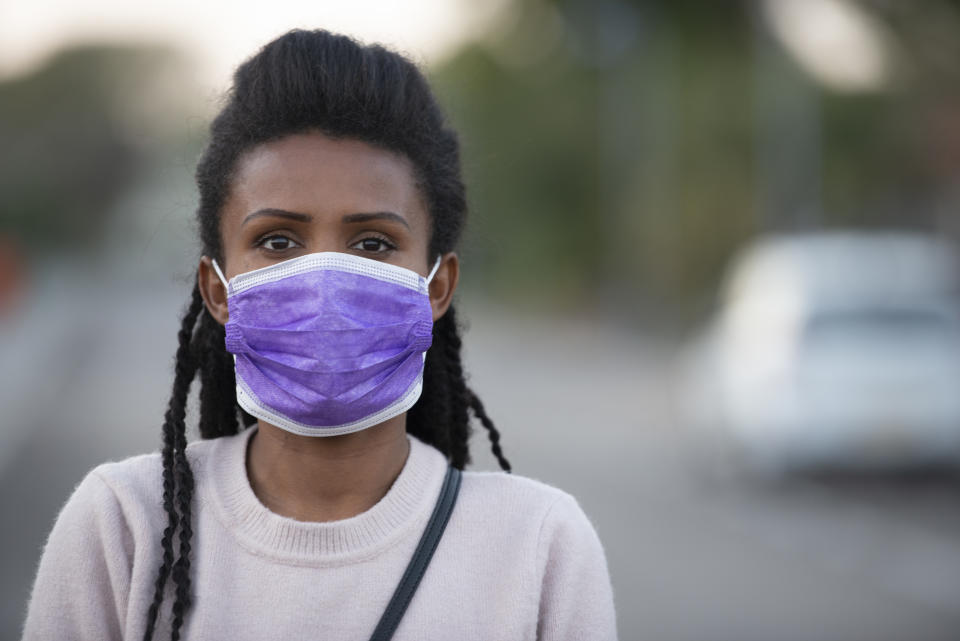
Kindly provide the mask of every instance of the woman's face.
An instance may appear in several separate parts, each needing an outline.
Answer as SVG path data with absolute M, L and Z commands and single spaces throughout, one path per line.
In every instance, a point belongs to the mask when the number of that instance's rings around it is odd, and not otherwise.
M 413 164 L 405 157 L 354 139 L 332 139 L 318 132 L 294 135 L 256 147 L 240 158 L 221 215 L 220 227 L 224 257 L 222 268 L 227 278 L 295 257 L 316 252 L 348 253 L 400 266 L 426 276 L 436 257 L 428 257 L 430 220 L 424 200 L 415 181 Z M 441 316 L 449 305 L 458 277 L 457 256 L 452 253 L 445 255 L 430 288 L 435 320 Z M 199 271 L 200 288 L 210 313 L 222 324 L 227 321 L 226 294 L 207 257 L 202 258 Z

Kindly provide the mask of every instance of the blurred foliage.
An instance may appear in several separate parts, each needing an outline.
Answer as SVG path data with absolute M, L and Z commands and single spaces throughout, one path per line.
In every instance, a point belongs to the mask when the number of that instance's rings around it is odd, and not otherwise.
M 891 3 L 879 0 L 860 3 L 896 35 L 896 77 L 891 86 L 870 94 L 834 94 L 814 84 L 780 47 L 764 49 L 759 45 L 757 2 L 515 0 L 493 32 L 434 69 L 433 80 L 462 136 L 471 207 L 467 278 L 488 292 L 528 301 L 592 303 L 638 315 L 670 317 L 703 308 L 733 250 L 757 232 L 801 226 L 943 226 L 937 203 L 960 175 L 957 164 L 944 166 L 943 157 L 956 158 L 958 147 L 930 151 L 944 136 L 930 130 L 934 123 L 953 132 L 959 121 L 941 107 L 955 104 L 960 82 L 960 12 L 955 2 Z M 759 197 L 764 167 L 758 166 L 758 122 L 769 105 L 758 102 L 758 64 L 771 55 L 783 59 L 773 83 L 810 97 L 809 124 L 819 139 L 808 191 L 816 196 L 815 211 L 802 222 L 787 210 L 764 212 Z M 775 148 L 789 131 L 766 144 Z
M 94 245 L 116 200 L 131 186 L 156 140 L 150 138 L 156 116 L 142 108 L 154 99 L 156 82 L 177 58 L 169 49 L 146 47 L 87 46 L 61 51 L 36 71 L 0 83 L 0 140 L 4 141 L 0 159 L 0 235 L 6 234 L 33 254 L 82 250 Z
M 960 49 L 960 0 L 927 0 L 923 3 L 857 2 L 890 32 L 895 65 L 891 83 L 871 93 L 836 93 L 819 86 L 766 31 L 755 0 L 719 3 L 691 0 L 511 0 L 492 29 L 429 71 L 462 139 L 472 218 L 465 253 L 465 284 L 493 297 L 563 308 L 592 306 L 638 318 L 669 320 L 703 310 L 733 250 L 760 231 L 808 226 L 913 226 L 960 232 Z M 114 208 L 146 208 L 149 234 L 153 217 L 171 210 L 148 204 L 171 194 L 156 180 L 145 189 L 143 175 L 159 173 L 148 157 L 164 145 L 185 177 L 198 149 L 200 123 L 176 120 L 176 100 L 194 91 L 175 54 L 162 48 L 104 47 L 65 50 L 34 73 L 0 82 L 0 231 L 35 251 L 92 247 Z M 180 196 L 176 209 L 187 211 L 190 196 Z M 187 233 L 171 236 L 171 243 L 185 245 Z

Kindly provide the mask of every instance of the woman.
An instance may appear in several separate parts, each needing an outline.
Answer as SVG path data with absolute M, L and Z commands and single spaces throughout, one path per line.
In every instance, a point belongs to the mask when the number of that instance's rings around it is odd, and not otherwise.
M 571 496 L 540 483 L 503 473 L 458 473 L 469 461 L 469 410 L 486 429 L 501 468 L 511 470 L 479 398 L 465 385 L 453 299 L 460 272 L 455 248 L 464 225 L 465 203 L 456 136 L 447 127 L 422 75 L 411 62 L 390 51 L 322 31 L 293 31 L 270 43 L 237 70 L 229 100 L 211 126 L 211 139 L 198 167 L 200 237 L 203 249 L 194 290 L 180 329 L 172 397 L 163 423 L 163 452 L 98 467 L 83 480 L 57 519 L 41 560 L 25 626 L 26 639 L 265 639 L 615 639 L 611 589 L 602 548 L 590 523 Z M 200 442 L 186 443 L 185 410 L 191 382 L 199 376 Z

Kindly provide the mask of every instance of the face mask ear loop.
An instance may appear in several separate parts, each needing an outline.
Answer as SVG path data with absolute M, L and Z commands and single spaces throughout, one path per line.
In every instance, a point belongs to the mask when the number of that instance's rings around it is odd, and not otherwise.
M 441 263 L 441 256 L 438 256 L 436 261 L 426 280 L 426 284 L 429 285 L 438 270 Z
M 225 288 L 229 291 L 228 283 L 217 262 L 216 259 L 212 259 L 212 264 L 215 271 Z

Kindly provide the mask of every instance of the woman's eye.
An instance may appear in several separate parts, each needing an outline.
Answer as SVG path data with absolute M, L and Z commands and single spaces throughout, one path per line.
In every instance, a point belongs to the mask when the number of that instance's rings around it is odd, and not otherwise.
M 360 250 L 371 253 L 380 253 L 394 249 L 395 249 L 395 246 L 383 239 L 375 237 L 368 237 L 370 238 L 365 238 L 353 245 L 351 248 Z
M 282 235 L 271 235 L 261 239 L 258 244 L 263 247 L 271 251 L 282 251 L 293 248 L 298 245 L 291 239 Z

